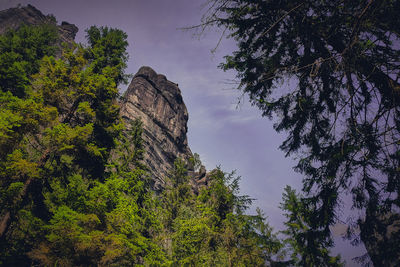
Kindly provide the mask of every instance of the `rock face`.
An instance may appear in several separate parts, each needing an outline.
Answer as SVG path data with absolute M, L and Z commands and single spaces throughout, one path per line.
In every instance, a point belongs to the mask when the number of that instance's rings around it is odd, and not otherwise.
M 164 178 L 173 167 L 174 160 L 178 157 L 187 160 L 192 156 L 191 150 L 188 146 L 186 133 L 187 129 L 188 113 L 177 84 L 170 81 L 163 75 L 157 74 L 154 70 L 149 67 L 142 67 L 133 78 L 127 90 L 121 103 L 121 115 L 126 120 L 134 120 L 139 117 L 143 123 L 144 142 L 146 151 L 145 160 L 154 178 L 155 185 L 155 189 L 159 190 L 163 188 L 165 184 Z
M 50 24 L 57 25 L 58 30 L 60 38 L 58 44 L 61 48 L 61 43 L 65 42 L 71 44 L 74 40 L 75 36 L 79 29 L 74 25 L 66 22 L 62 22 L 60 26 L 56 24 L 56 20 L 53 16 L 49 15 L 45 15 L 41 13 L 38 9 L 31 5 L 27 5 L 27 6 L 12 8 L 6 10 L 0 11 L 0 34 L 4 34 L 6 32 L 11 29 L 18 29 L 21 25 L 26 24 L 31 25 Z

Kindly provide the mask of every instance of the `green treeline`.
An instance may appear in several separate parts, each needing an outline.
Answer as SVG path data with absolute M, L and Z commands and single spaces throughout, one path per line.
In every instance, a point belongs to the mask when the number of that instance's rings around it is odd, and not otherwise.
M 58 35 L 54 25 L 25 26 L 0 36 L 0 261 L 0 265 L 7 266 L 164 266 L 273 266 L 312 265 L 317 261 L 322 266 L 340 266 L 340 258 L 328 256 L 330 244 L 325 244 L 315 237 L 311 251 L 307 249 L 309 223 L 307 213 L 294 190 L 287 188 L 282 204 L 287 216 L 286 231 L 280 234 L 274 233 L 260 210 L 254 216 L 244 213 L 251 203 L 250 197 L 239 195 L 238 178 L 217 168 L 210 173 L 210 184 L 196 193 L 192 189 L 186 167 L 194 162 L 184 162 L 178 159 L 166 180 L 169 186 L 158 196 L 151 189 L 151 179 L 143 160 L 142 130 L 140 121 L 124 123 L 119 115 L 118 96 L 118 85 L 128 80 L 124 71 L 128 57 L 126 34 L 118 29 L 90 27 L 87 31 L 88 44 L 64 45 L 61 58 L 56 58 Z

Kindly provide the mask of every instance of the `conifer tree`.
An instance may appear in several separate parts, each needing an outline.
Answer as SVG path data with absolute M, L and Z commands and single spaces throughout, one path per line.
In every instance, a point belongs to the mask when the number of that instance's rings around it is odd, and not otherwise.
M 333 243 L 325 240 L 324 235 L 314 229 L 313 225 L 312 212 L 309 211 L 301 200 L 301 197 L 290 186 L 286 186 L 283 195 L 283 201 L 280 208 L 285 211 L 286 223 L 285 221 L 286 228 L 283 232 L 286 236 L 285 242 L 289 247 L 291 259 L 291 263 L 296 266 L 344 266 L 340 259 L 340 256 L 332 257 L 329 250 L 333 245 Z
M 199 28 L 203 29 L 211 25 L 220 27 L 237 42 L 237 50 L 226 56 L 221 69 L 237 71 L 240 90 L 249 95 L 251 103 L 259 108 L 267 118 L 277 118 L 274 128 L 279 132 L 286 131 L 288 136 L 280 147 L 288 156 L 297 155 L 300 159 L 295 169 L 304 174 L 303 187 L 306 208 L 313 212 L 313 227 L 329 241 L 330 235 L 329 227 L 337 222 L 341 195 L 349 195 L 353 200 L 347 208 L 361 211 L 361 216 L 353 223 L 362 230 L 360 237 L 355 230 L 352 235 L 375 248 L 370 251 L 385 251 L 388 244 L 400 244 L 396 241 L 399 231 L 392 235 L 393 239 L 377 244 L 374 235 L 380 235 L 384 240 L 385 232 L 378 229 L 379 221 L 399 222 L 400 188 L 400 116 L 400 84 L 399 80 L 400 44 L 399 21 L 400 1 L 345 1 L 339 0 L 327 1 L 211 0 Z M 390 257 L 393 264 L 398 265 L 399 253 L 389 253 L 373 259 L 376 265 L 383 265 L 382 259 Z M 371 227 L 378 231 L 362 233 Z
M 74 265 L 88 264 L 94 260 L 100 262 L 106 251 L 98 247 L 100 241 L 96 227 L 104 226 L 105 213 L 95 214 L 90 209 L 89 189 L 99 192 L 106 189 L 112 183 L 106 170 L 111 151 L 116 146 L 116 138 L 120 135 L 123 126 L 119 117 L 119 110 L 116 99 L 118 95 L 117 81 L 124 71 L 121 67 L 128 60 L 124 55 L 127 44 L 123 33 L 113 29 L 103 32 L 99 40 L 119 44 L 121 58 L 119 62 L 107 61 L 100 65 L 95 59 L 88 56 L 97 44 L 87 47 L 76 45 L 71 49 L 65 47 L 61 59 L 56 59 L 50 54 L 55 48 L 50 47 L 51 38 L 49 25 L 25 26 L 16 31 L 12 31 L 1 37 L 2 49 L 11 55 L 12 64 L 32 65 L 21 73 L 24 77 L 2 76 L 7 81 L 3 84 L 14 84 L 18 92 L 3 86 L 1 93 L 2 102 L 0 143 L 2 147 L 0 164 L 1 186 L 1 204 L 5 207 L 1 211 L 1 251 L 0 260 L 2 264 L 15 265 L 28 264 L 27 251 L 30 258 L 43 264 L 59 261 Z M 106 210 L 98 208 L 98 211 L 117 213 L 115 216 L 124 216 L 130 219 L 129 210 L 122 210 L 118 213 L 116 207 L 123 201 L 132 202 L 135 197 L 130 195 L 127 200 L 120 196 L 130 183 L 125 181 L 113 190 L 115 197 L 114 202 L 102 205 L 111 205 Z M 111 237 L 123 230 L 118 226 L 113 226 L 109 242 L 124 243 L 123 239 L 112 239 Z M 126 174 L 126 179 L 133 179 L 132 183 L 140 183 L 141 173 Z M 108 50 L 104 47 L 96 48 L 107 57 L 118 50 Z M 127 257 L 132 260 L 133 255 L 121 253 L 114 257 Z M 20 88 L 18 81 L 29 80 Z M 9 71 L 10 67 L 6 64 L 1 70 Z M 21 36 L 26 36 L 26 42 L 19 41 Z M 29 251 L 39 243 L 42 247 Z M 129 208 L 136 210 L 135 202 Z M 7 44 L 14 49 L 9 53 Z M 64 250 L 60 251 L 60 244 L 64 244 Z M 144 257 L 135 255 L 142 261 Z M 73 255 L 75 251 L 80 251 L 77 255 Z M 27 46 L 19 48 L 19 44 Z

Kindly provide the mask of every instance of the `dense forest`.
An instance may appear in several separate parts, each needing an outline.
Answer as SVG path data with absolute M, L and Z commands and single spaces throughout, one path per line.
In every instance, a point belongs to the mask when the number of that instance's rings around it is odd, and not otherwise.
M 285 230 L 275 233 L 260 208 L 255 215 L 248 212 L 253 199 L 239 192 L 239 177 L 218 167 L 208 173 L 209 183 L 195 191 L 191 184 L 189 170 L 198 170 L 202 163 L 196 154 L 187 161 L 177 158 L 165 179 L 166 187 L 161 192 L 153 191 L 150 170 L 144 160 L 143 129 L 141 120 L 125 120 L 121 118 L 119 86 L 127 83 L 127 35 L 119 29 L 93 26 L 86 30 L 86 44 L 60 43 L 59 32 L 54 24 L 24 25 L 0 36 L 0 265 L 5 266 L 332 266 L 344 266 L 339 255 L 330 255 L 333 244 L 330 228 L 339 220 L 340 200 L 344 193 L 352 196 L 352 207 L 363 214 L 348 230 L 347 237 L 355 243 L 365 242 L 368 252 L 361 261 L 379 266 L 395 266 L 399 259 L 400 233 L 395 226 L 399 218 L 399 132 L 400 128 L 399 87 L 399 1 L 318 1 L 212 0 L 200 28 L 205 31 L 210 26 L 223 27 L 237 42 L 237 51 L 227 57 L 221 68 L 235 70 L 240 80 L 239 89 L 250 95 L 250 101 L 263 111 L 263 116 L 277 118 L 276 131 L 287 131 L 288 136 L 280 148 L 289 155 L 299 155 L 298 171 L 304 175 L 302 192 L 297 192 L 289 186 L 285 187 L 280 208 L 286 217 Z M 279 92 L 281 81 L 290 79 L 295 85 L 290 92 Z
M 51 265 L 56 266 L 111 266 L 149 265 L 258 266 L 277 263 L 301 264 L 303 251 L 296 238 L 305 228 L 298 214 L 298 197 L 293 190 L 287 188 L 283 207 L 288 214 L 287 240 L 279 240 L 260 210 L 255 216 L 244 213 L 251 203 L 250 197 L 239 195 L 238 178 L 232 173 L 225 173 L 218 168 L 210 172 L 210 184 L 195 192 L 189 182 L 187 167 L 198 168 L 201 164 L 197 156 L 188 162 L 177 159 L 167 178 L 168 187 L 157 196 L 152 189 L 148 169 L 143 160 L 142 130 L 140 121 L 123 121 L 119 116 L 118 85 L 126 81 L 124 70 L 128 56 L 125 51 L 127 45 L 125 33 L 117 29 L 92 27 L 86 31 L 88 44 L 63 45 L 61 57 L 54 57 L 60 47 L 56 46 L 57 32 L 53 25 L 30 26 L 25 25 L 16 30 L 11 30 L 0 37 L 1 109 L 1 163 L 1 224 L 0 263 L 5 266 Z M 317 252 L 326 263 L 339 263 L 339 258 L 331 258 L 322 243 Z

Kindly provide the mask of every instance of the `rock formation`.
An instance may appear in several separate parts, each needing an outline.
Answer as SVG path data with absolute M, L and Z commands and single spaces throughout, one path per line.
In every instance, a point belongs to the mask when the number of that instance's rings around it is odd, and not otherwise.
M 165 183 L 164 178 L 173 167 L 174 160 L 178 157 L 187 161 L 192 155 L 187 140 L 187 129 L 188 113 L 177 84 L 167 80 L 165 76 L 157 73 L 149 67 L 141 67 L 137 73 L 133 78 L 121 102 L 121 114 L 123 118 L 129 121 L 139 118 L 143 121 L 143 137 L 146 151 L 145 158 L 146 163 L 154 177 L 156 190 L 163 188 Z
M 4 34 L 6 32 L 11 29 L 18 29 L 21 25 L 26 24 L 30 25 L 51 24 L 56 25 L 59 32 L 59 39 L 58 46 L 61 47 L 62 42 L 69 43 L 69 44 L 73 42 L 76 34 L 78 32 L 78 28 L 74 25 L 64 21 L 58 26 L 56 20 L 53 15 L 44 15 L 37 9 L 33 6 L 28 4 L 27 6 L 12 8 L 6 10 L 0 11 L 0 34 Z
M 21 7 L 11 8 L 6 10 L 0 11 L 0 34 L 4 33 L 10 29 L 15 29 L 19 28 L 23 24 L 34 25 L 50 23 L 55 23 L 54 19 L 50 16 L 45 16 L 37 9 L 31 5 L 25 7 Z

